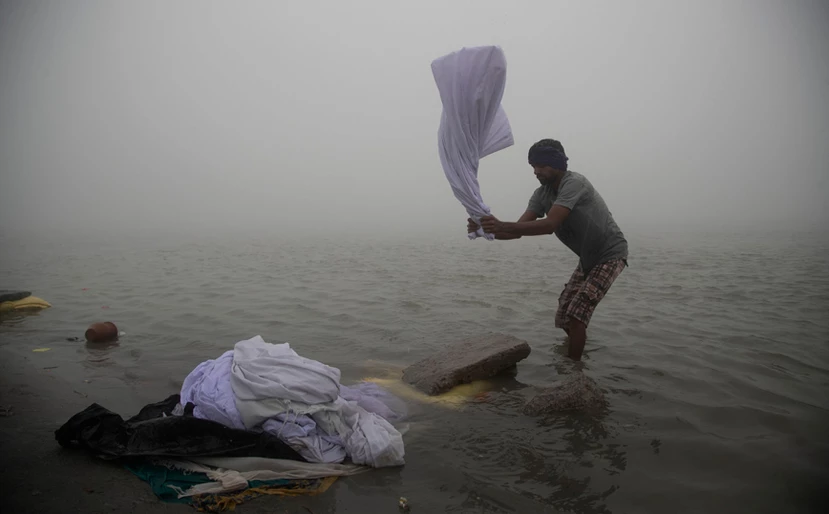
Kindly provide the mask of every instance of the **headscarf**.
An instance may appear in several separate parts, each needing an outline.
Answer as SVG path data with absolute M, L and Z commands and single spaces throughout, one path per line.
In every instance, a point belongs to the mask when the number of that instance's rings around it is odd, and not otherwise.
M 551 147 L 531 147 L 528 153 L 528 160 L 530 165 L 537 166 L 549 166 L 556 170 L 567 171 L 567 164 L 568 158 L 563 152 Z

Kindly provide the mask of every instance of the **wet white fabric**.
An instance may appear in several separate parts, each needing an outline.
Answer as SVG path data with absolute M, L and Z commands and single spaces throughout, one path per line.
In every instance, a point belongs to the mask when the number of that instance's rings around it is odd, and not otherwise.
M 287 411 L 267 419 L 259 425 L 255 424 L 260 419 L 249 419 L 246 426 L 236 405 L 236 398 L 231 382 L 231 370 L 235 350 L 229 350 L 216 359 L 203 362 L 192 371 L 184 380 L 180 394 L 181 402 L 174 413 L 181 415 L 184 411 L 183 405 L 192 402 L 195 406 L 193 413 L 195 417 L 212 420 L 237 429 L 263 430 L 280 438 L 301 454 L 309 462 L 339 463 L 344 461 L 348 456 L 344 441 L 337 435 L 330 435 L 310 416 Z M 323 387 L 318 391 L 306 389 L 309 384 L 298 379 L 296 375 L 282 384 L 282 389 L 275 391 L 283 396 L 279 399 L 270 398 L 280 406 L 286 401 L 303 401 L 307 403 L 316 403 L 339 398 L 380 416 L 391 423 L 400 422 L 406 415 L 405 404 L 393 395 L 376 384 L 364 382 L 349 386 L 339 384 L 339 371 L 317 362 L 302 359 L 285 345 L 276 350 L 284 350 L 284 360 L 294 359 L 299 364 L 278 368 L 280 373 L 293 374 L 306 363 L 314 369 L 319 376 L 329 375 L 330 380 L 322 379 Z M 307 369 L 303 374 L 307 377 Z M 283 387 L 292 382 L 289 387 Z
M 205 361 L 195 368 L 184 380 L 180 394 L 181 398 L 179 408 L 191 401 L 195 406 L 192 414 L 198 418 L 207 419 L 238 429 L 259 430 L 259 425 L 245 425 L 236 406 L 236 399 L 231 383 L 231 373 L 234 351 L 229 349 L 217 359 Z M 343 443 L 336 437 L 331 437 L 319 431 L 315 422 L 311 417 L 285 413 L 267 420 L 261 425 L 261 429 L 282 439 L 310 462 L 342 462 L 347 456 Z M 348 396 L 359 402 L 365 402 L 358 392 Z
M 233 350 L 228 350 L 215 360 L 207 360 L 195 368 L 184 380 L 180 393 L 180 406 L 191 402 L 195 405 L 193 413 L 196 418 L 208 419 L 236 429 L 246 429 L 235 405 L 235 399 L 229 378 L 233 359 Z
M 284 422 L 307 415 L 326 437 L 304 437 L 299 432 L 295 440 L 312 449 L 319 444 L 325 454 L 323 446 L 332 442 L 330 437 L 337 437 L 353 463 L 375 467 L 398 466 L 404 464 L 404 446 L 401 433 L 382 417 L 363 408 L 355 402 L 340 397 L 339 370 L 316 361 L 299 356 L 286 344 L 270 344 L 258 336 L 248 340 L 235 344 L 230 380 L 239 413 L 245 426 L 251 428 L 274 419 Z
M 477 177 L 479 161 L 486 156 L 508 147 L 514 143 L 512 131 L 506 114 L 501 104 L 506 82 L 506 60 L 501 48 L 497 46 L 482 46 L 462 49 L 434 60 L 431 66 L 443 107 L 438 133 L 438 151 L 443 169 L 455 196 L 465 208 L 470 218 L 479 223 L 481 217 L 491 214 L 489 207 L 483 202 Z M 481 237 L 491 240 L 494 236 L 484 233 L 480 227 L 476 232 L 468 234 L 470 239 Z
M 273 459 L 258 457 L 204 457 L 192 459 L 192 462 L 216 468 L 220 468 L 237 471 L 241 473 L 256 473 L 255 478 L 263 480 L 286 479 L 313 479 L 334 476 L 345 476 L 357 474 L 370 470 L 370 467 L 351 464 L 325 463 L 307 463 L 284 459 Z
M 157 464 L 173 469 L 203 473 L 213 481 L 195 485 L 188 489 L 173 487 L 179 498 L 203 494 L 218 494 L 246 489 L 251 481 L 265 481 L 283 479 L 314 479 L 335 476 L 349 476 L 368 471 L 369 467 L 346 464 L 314 464 L 288 460 L 242 457 L 240 458 L 204 458 L 191 461 L 167 460 L 156 461 Z

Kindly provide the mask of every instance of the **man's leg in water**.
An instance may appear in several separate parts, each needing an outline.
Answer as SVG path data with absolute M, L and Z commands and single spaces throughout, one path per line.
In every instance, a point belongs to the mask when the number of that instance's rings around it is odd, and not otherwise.
M 561 293 L 558 301 L 559 305 L 555 317 L 555 326 L 564 330 L 567 335 L 570 336 L 570 330 L 566 316 L 567 310 L 570 304 L 578 293 L 583 288 L 585 278 L 581 270 L 580 266 L 577 266 Z
M 586 325 L 582 322 L 575 319 L 571 319 L 568 332 L 569 338 L 569 344 L 568 355 L 572 360 L 580 361 L 586 341 Z
M 569 357 L 577 361 L 581 359 L 586 341 L 586 331 L 593 313 L 600 302 L 609 290 L 615 280 L 626 266 L 626 262 L 622 260 L 614 260 L 594 266 L 587 275 L 578 291 L 568 305 L 563 315 L 565 325 L 569 330 Z

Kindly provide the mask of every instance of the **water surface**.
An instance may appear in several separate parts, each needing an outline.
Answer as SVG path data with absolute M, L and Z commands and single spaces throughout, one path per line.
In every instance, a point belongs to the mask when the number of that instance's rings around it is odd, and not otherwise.
M 583 367 L 608 395 L 609 407 L 601 413 L 528 418 L 519 409 L 534 386 L 551 385 L 572 370 L 553 322 L 558 295 L 577 261 L 554 237 L 492 243 L 464 239 L 267 239 L 111 240 L 92 244 L 66 238 L 38 241 L 4 238 L 0 243 L 0 286 L 30 290 L 55 306 L 39 315 L 4 321 L 0 328 L 0 344 L 29 355 L 73 383 L 77 391 L 106 402 L 124 416 L 177 390 L 184 376 L 201 361 L 218 356 L 237 341 L 260 334 L 269 342 L 290 342 L 299 353 L 342 369 L 344 382 L 358 380 L 380 365 L 405 366 L 460 338 L 488 331 L 504 332 L 527 340 L 534 350 L 515 375 L 495 382 L 491 393 L 459 410 L 415 405 L 406 437 L 407 466 L 340 481 L 330 493 L 332 505 L 343 491 L 368 497 L 389 491 L 406 496 L 420 512 L 811 512 L 826 483 L 829 365 L 829 243 L 813 234 L 757 235 L 740 234 L 644 235 L 631 237 L 630 263 L 593 317 Z M 126 333 L 119 345 L 93 346 L 65 339 L 82 335 L 89 322 L 112 320 Z

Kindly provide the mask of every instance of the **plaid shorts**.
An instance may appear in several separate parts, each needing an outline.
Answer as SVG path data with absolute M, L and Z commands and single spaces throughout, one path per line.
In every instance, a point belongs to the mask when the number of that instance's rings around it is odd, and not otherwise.
M 627 265 L 626 260 L 618 259 L 595 265 L 585 277 L 580 266 L 577 267 L 559 298 L 559 305 L 555 318 L 555 327 L 560 328 L 567 328 L 570 320 L 575 319 L 582 322 L 587 326 L 598 304 L 609 290 L 612 284 Z

